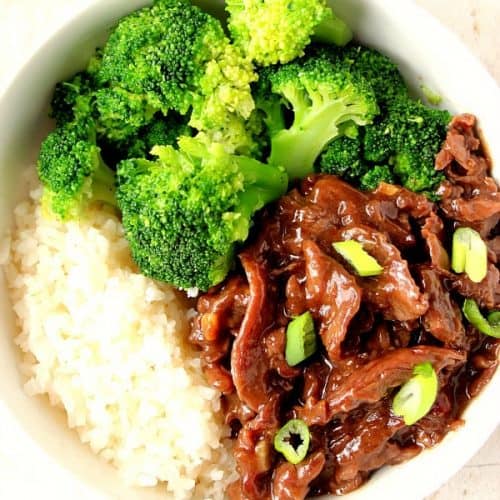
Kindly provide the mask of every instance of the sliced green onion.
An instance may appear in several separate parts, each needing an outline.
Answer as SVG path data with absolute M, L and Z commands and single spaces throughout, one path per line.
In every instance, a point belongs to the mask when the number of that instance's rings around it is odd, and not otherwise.
M 317 348 L 316 336 L 312 314 L 308 311 L 295 318 L 288 324 L 286 332 L 286 339 L 285 356 L 287 363 L 291 366 L 295 366 L 303 361 L 313 354 Z
M 393 400 L 393 413 L 404 418 L 405 425 L 412 425 L 426 415 L 432 407 L 436 399 L 438 391 L 438 377 L 431 363 L 426 361 L 415 366 L 413 370 L 413 376 L 404 384 L 401 387 Z
M 492 311 L 494 312 L 490 312 L 488 316 L 488 322 L 494 327 L 500 326 L 500 311 Z
M 370 255 L 365 251 L 360 243 L 354 240 L 341 241 L 333 244 L 333 246 L 338 253 L 351 265 L 359 276 L 364 277 L 375 276 L 380 275 L 383 271 L 383 267 Z
M 478 232 L 470 228 L 463 227 L 456 230 L 453 236 L 452 249 L 452 261 L 451 265 L 454 272 L 459 273 L 465 272 L 473 282 L 478 283 L 484 279 L 487 273 L 487 247 Z
M 426 99 L 431 105 L 438 106 L 442 101 L 443 100 L 441 95 L 436 92 L 426 85 L 422 84 L 420 87 Z
M 276 433 L 274 440 L 274 446 L 275 450 L 282 454 L 289 463 L 298 464 L 306 457 L 310 443 L 310 432 L 305 422 L 300 419 L 291 419 Z
M 482 314 L 477 303 L 472 299 L 465 299 L 462 310 L 466 318 L 476 329 L 485 334 L 496 338 L 500 338 L 500 311 L 495 311 L 490 313 L 487 320 Z
M 464 231 L 465 227 L 460 229 L 456 230 L 453 236 L 452 247 L 452 259 L 451 266 L 454 272 L 459 273 L 463 273 L 465 269 L 470 239 L 468 233 Z

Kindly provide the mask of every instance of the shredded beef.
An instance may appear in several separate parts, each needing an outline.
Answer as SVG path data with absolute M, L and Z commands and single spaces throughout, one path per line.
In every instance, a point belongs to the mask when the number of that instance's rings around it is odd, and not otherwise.
M 450 266 L 450 261 L 449 256 L 443 244 L 444 238 L 444 225 L 442 221 L 436 213 L 432 212 L 425 220 L 421 230 L 422 236 L 424 238 L 432 265 L 437 268 L 445 270 L 449 270 Z
M 269 365 L 269 360 L 266 354 L 264 339 L 264 333 L 273 323 L 273 307 L 274 303 L 268 282 L 264 265 L 258 262 L 249 255 L 242 254 L 241 259 L 249 284 L 250 297 L 246 312 L 232 348 L 231 357 L 231 373 L 236 391 L 241 401 L 253 410 L 256 411 L 267 402 L 270 390 L 267 384 L 266 375 Z
M 322 452 L 318 451 L 311 455 L 298 465 L 293 465 L 289 463 L 282 463 L 277 467 L 273 478 L 272 489 L 272 497 L 282 500 L 295 500 L 299 498 L 305 498 L 310 490 L 310 485 L 323 470 L 325 463 L 325 456 Z
M 407 261 L 402 258 L 400 253 L 396 246 L 392 244 L 386 235 L 370 227 L 351 226 L 339 232 L 342 240 L 354 240 L 360 242 L 365 250 L 371 254 L 384 269 L 380 275 L 367 279 L 359 279 L 366 302 L 376 310 L 380 310 L 386 319 L 404 321 L 419 318 L 428 310 L 428 301 L 426 295 L 421 292 L 410 273 Z
M 361 289 L 357 286 L 355 278 L 347 272 L 341 264 L 321 251 L 313 241 L 304 241 L 303 248 L 306 271 L 306 280 L 305 284 L 307 305 L 309 310 L 317 317 L 321 325 L 319 334 L 331 360 L 337 360 L 340 356 L 340 347 L 352 319 L 359 309 L 361 301 Z
M 496 182 L 489 175 L 490 163 L 475 132 L 475 119 L 471 114 L 454 117 L 445 142 L 436 159 L 436 168 L 444 172 L 446 179 L 437 190 L 440 198 L 437 202 L 398 186 L 382 183 L 374 192 L 362 192 L 332 175 L 310 175 L 275 204 L 264 209 L 253 230 L 253 236 L 240 253 L 240 264 L 226 281 L 199 298 L 190 339 L 200 350 L 203 369 L 209 382 L 222 393 L 222 405 L 226 422 L 231 426 L 239 478 L 227 493 L 232 500 L 292 500 L 329 493 L 344 494 L 361 486 L 378 468 L 408 460 L 425 448 L 436 445 L 450 431 L 462 425 L 461 415 L 468 402 L 485 386 L 497 369 L 500 341 L 482 334 L 464 320 L 461 310 L 464 297 L 474 298 L 482 309 L 500 308 L 500 196 Z M 410 427 L 391 410 L 395 391 L 410 378 L 416 365 L 430 361 L 439 378 L 438 395 L 429 413 Z M 474 283 L 464 274 L 455 274 L 450 268 L 452 231 L 464 226 L 478 230 L 488 246 L 488 274 L 482 282 Z M 320 346 L 315 353 L 297 366 L 288 365 L 285 354 L 287 324 L 305 311 L 311 311 Z M 274 450 L 273 441 L 278 429 L 292 418 L 301 418 L 310 427 L 311 441 L 307 456 L 295 466 Z M 334 249 L 333 242 L 355 239 L 384 269 L 378 276 L 362 277 Z
M 443 170 L 448 179 L 438 192 L 441 196 L 440 209 L 447 218 L 455 221 L 460 225 L 469 226 L 479 231 L 484 238 L 488 238 L 497 226 L 500 219 L 500 193 L 497 185 L 493 178 L 489 177 L 490 163 L 482 150 L 481 143 L 475 133 L 476 118 L 471 115 L 461 115 L 454 118 L 450 126 L 445 143 L 436 160 L 436 168 Z
M 429 297 L 429 308 L 422 318 L 422 323 L 425 329 L 446 346 L 459 347 L 463 345 L 465 335 L 465 331 L 462 321 L 462 314 L 456 302 L 452 300 L 450 295 L 442 283 L 440 273 L 430 267 L 421 267 L 419 271 L 422 287 Z
M 465 360 L 464 355 L 454 350 L 428 346 L 419 346 L 415 347 L 395 349 L 359 367 L 339 382 L 329 383 L 325 389 L 320 403 L 322 407 L 321 420 L 314 409 L 314 401 L 306 400 L 305 404 L 296 408 L 296 414 L 310 425 L 325 425 L 339 415 L 348 413 L 365 403 L 377 403 L 393 388 L 401 385 L 411 377 L 414 368 L 418 363 L 431 362 L 437 372 L 446 367 L 462 364 Z

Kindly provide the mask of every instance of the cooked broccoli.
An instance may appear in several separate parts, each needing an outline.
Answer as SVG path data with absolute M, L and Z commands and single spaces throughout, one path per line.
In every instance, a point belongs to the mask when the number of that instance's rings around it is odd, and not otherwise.
M 311 37 L 333 44 L 344 45 L 352 39 L 352 33 L 348 26 L 333 13 L 324 0 L 226 0 L 226 9 L 229 14 L 228 24 L 231 35 L 235 42 L 250 59 L 263 66 L 279 63 L 283 64 L 303 55 L 305 47 L 310 43 Z
M 364 142 L 364 154 L 366 159 L 375 162 L 389 162 L 398 181 L 407 188 L 414 191 L 433 191 L 444 176 L 434 168 L 435 157 L 439 151 L 446 136 L 447 127 L 451 117 L 448 112 L 427 107 L 420 102 L 405 97 L 401 97 L 394 100 L 388 107 L 387 113 L 383 116 L 380 122 L 367 127 Z
M 384 109 L 387 104 L 400 97 L 409 97 L 408 88 L 397 66 L 391 59 L 372 48 L 361 46 L 356 44 L 352 44 L 344 50 L 342 55 L 343 61 L 351 67 L 351 71 L 358 73 L 368 80 L 373 88 L 380 107 Z
M 230 44 L 219 21 L 191 4 L 189 0 L 158 0 L 151 6 L 139 10 L 122 19 L 111 35 L 103 51 L 103 57 L 98 76 L 101 85 L 117 86 L 145 100 L 151 109 L 160 111 L 166 116 L 171 109 L 185 115 L 194 107 L 191 125 L 210 136 L 229 136 L 229 148 L 238 149 L 239 142 L 247 142 L 246 136 L 240 138 L 244 125 L 243 121 L 249 117 L 254 107 L 249 84 L 257 78 L 251 63 L 243 57 L 238 49 Z M 231 126 L 239 119 L 237 125 L 241 131 L 234 132 Z
M 44 186 L 43 205 L 57 216 L 63 220 L 75 218 L 81 215 L 90 202 L 101 201 L 112 205 L 116 205 L 114 194 L 115 182 L 115 174 L 103 162 L 95 138 L 95 127 L 91 120 L 87 119 L 68 123 L 52 131 L 42 143 L 37 166 L 40 179 Z
M 367 125 L 364 130 L 363 155 L 365 160 L 379 165 L 385 163 L 385 167 L 374 167 L 379 171 L 388 173 L 391 166 L 393 173 L 392 178 L 411 190 L 418 191 L 432 191 L 443 177 L 434 168 L 434 160 L 446 135 L 446 129 L 451 117 L 448 112 L 432 109 L 411 98 L 406 85 L 395 63 L 385 56 L 372 49 L 360 46 L 352 45 L 344 50 L 343 60 L 351 65 L 352 71 L 358 72 L 368 80 L 374 89 L 381 112 L 372 124 Z M 372 181 L 361 181 L 361 185 L 373 185 Z M 370 179 L 376 174 L 366 174 Z
M 127 91 L 119 87 L 114 87 L 98 89 L 95 93 L 95 106 L 97 113 L 97 131 L 99 135 L 105 137 L 110 140 L 123 140 L 135 136 L 140 128 L 148 124 L 152 119 L 156 110 L 148 105 L 146 98 L 142 95 L 134 94 Z
M 409 98 L 408 89 L 396 64 L 386 56 L 371 48 L 352 43 L 344 48 L 337 48 L 320 44 L 314 44 L 309 47 L 307 53 L 315 57 L 321 56 L 326 57 L 335 62 L 345 64 L 351 73 L 360 75 L 367 80 L 374 90 L 377 102 L 381 110 L 381 115 L 376 116 L 373 122 L 365 127 L 364 152 L 364 159 L 370 162 L 378 163 L 387 162 L 392 154 L 392 147 L 388 136 L 389 132 L 383 122 L 383 117 L 389 104 L 400 98 Z
M 166 118 L 162 117 L 158 117 L 150 124 L 143 129 L 140 133 L 140 137 L 144 142 L 146 148 L 145 153 L 149 153 L 154 146 L 159 145 L 166 145 L 177 146 L 177 141 L 180 136 L 191 136 L 193 132 L 192 128 L 188 125 L 186 117 L 181 116 L 171 112 Z
M 313 171 L 313 166 L 318 156 L 331 141 L 342 135 L 342 130 L 345 125 L 365 125 L 371 122 L 378 111 L 375 95 L 369 83 L 363 78 L 350 72 L 342 62 L 335 62 L 321 55 L 314 57 L 306 57 L 285 65 L 266 68 L 262 73 L 256 93 L 256 103 L 265 114 L 265 119 L 271 138 L 271 149 L 270 162 L 279 165 L 284 165 L 291 179 L 301 178 Z M 285 105 L 294 114 L 291 126 L 286 127 Z
M 101 50 L 97 49 L 95 54 L 91 57 L 87 66 L 86 70 L 79 72 L 69 79 L 56 84 L 51 103 L 51 107 L 50 116 L 56 120 L 56 125 L 59 126 L 71 122 L 76 119 L 84 119 L 92 113 L 93 101 L 93 93 L 98 87 L 96 79 L 96 74 L 100 66 L 101 60 Z
M 150 153 L 154 146 L 161 146 L 168 145 L 177 147 L 178 138 L 182 136 L 189 136 L 193 135 L 193 130 L 187 123 L 186 117 L 170 112 L 168 117 L 157 116 L 152 122 L 140 131 L 136 140 L 131 145 L 131 150 L 127 156 L 129 158 L 135 158 L 146 157 L 152 159 Z M 133 150 L 136 154 L 131 154 Z
M 362 141 L 357 128 L 354 128 L 350 135 L 343 135 L 333 140 L 322 153 L 319 159 L 319 172 L 336 175 L 349 180 L 356 180 L 365 172 L 366 167 L 362 157 Z
M 111 34 L 104 48 L 101 66 L 98 72 L 98 78 L 101 84 L 110 84 L 119 86 L 128 91 L 145 97 L 153 108 L 161 109 L 165 115 L 171 109 L 175 109 L 182 113 L 187 113 L 192 103 L 191 91 L 203 74 L 205 65 L 212 57 L 212 49 L 210 44 L 203 46 L 205 41 L 215 42 L 224 37 L 218 22 L 200 10 L 191 6 L 188 1 L 178 0 L 164 0 L 155 2 L 153 6 L 138 10 L 121 19 Z
M 318 168 L 321 172 L 332 173 L 359 184 L 362 189 L 374 189 L 380 180 L 400 184 L 413 191 L 424 192 L 430 197 L 444 176 L 434 168 L 435 157 L 442 145 L 451 116 L 448 112 L 429 108 L 419 102 L 406 97 L 399 97 L 389 104 L 386 112 L 375 119 L 374 123 L 361 127 L 358 138 L 341 137 L 333 141 L 320 156 Z
M 381 182 L 399 182 L 413 190 L 431 192 L 442 176 L 434 170 L 434 157 L 440 147 L 450 117 L 448 113 L 430 109 L 409 98 L 407 88 L 395 64 L 374 50 L 350 44 L 351 32 L 321 0 L 228 0 L 229 29 L 237 44 L 231 45 L 220 22 L 186 0 L 154 0 L 152 5 L 122 18 L 102 51 L 98 51 L 85 70 L 57 86 L 51 108 L 58 127 L 43 141 L 38 162 L 39 175 L 44 187 L 43 204 L 64 221 L 79 216 L 93 200 L 119 206 L 133 257 L 144 274 L 183 288 L 206 289 L 222 281 L 233 264 L 236 246 L 247 239 L 255 212 L 287 191 L 288 181 L 304 177 L 316 169 L 341 176 L 365 189 L 373 189 Z M 262 66 L 258 83 L 252 60 Z M 309 44 L 311 38 L 338 45 Z M 106 164 L 118 167 L 118 177 Z
M 200 117 L 200 121 L 193 119 L 195 115 L 193 114 L 189 122 L 189 126 L 199 130 L 197 137 L 208 144 L 214 142 L 222 144 L 228 153 L 242 154 L 248 156 L 258 155 L 260 147 L 253 132 L 253 126 L 250 118 L 247 122 L 233 113 L 227 112 L 218 115 L 219 124 L 215 125 L 210 119 L 208 114 L 201 113 L 196 115 Z
M 393 155 L 394 147 L 394 143 L 392 129 L 392 125 L 388 123 L 387 116 L 378 116 L 372 124 L 366 126 L 364 131 L 363 148 L 363 155 L 365 160 L 374 163 L 380 163 L 389 162 L 389 161 Z
M 117 200 L 123 215 L 123 222 L 133 257 L 144 274 L 186 289 L 194 287 L 205 290 L 223 280 L 233 263 L 235 245 L 247 238 L 254 213 L 268 203 L 285 193 L 287 186 L 287 176 L 282 168 L 268 165 L 247 157 L 228 154 L 221 145 L 215 143 L 208 145 L 196 138 L 183 137 L 178 140 L 179 150 L 169 146 L 154 147 L 152 153 L 158 157 L 155 162 L 142 159 L 125 160 L 119 164 Z
M 338 64 L 345 64 L 354 75 L 360 75 L 367 80 L 374 90 L 380 112 L 371 123 L 361 128 L 362 141 L 360 162 L 370 169 L 365 180 L 359 178 L 360 185 L 365 187 L 376 185 L 371 181 L 381 173 L 386 176 L 386 180 L 395 181 L 414 191 L 432 191 L 443 177 L 434 168 L 434 160 L 444 140 L 448 123 L 451 117 L 448 112 L 432 109 L 412 99 L 396 64 L 387 57 L 373 49 L 353 44 L 343 48 L 338 48 L 316 44 L 311 46 L 306 53 L 311 57 L 324 57 Z M 341 152 L 341 143 L 332 144 L 332 150 L 337 149 L 337 153 L 325 151 L 325 161 L 330 162 L 328 156 L 338 158 Z M 355 153 L 350 148 L 345 154 L 352 157 Z M 351 178 L 356 178 L 358 174 L 355 168 Z M 320 170 L 326 166 L 320 160 Z M 345 140 L 346 146 L 353 143 Z M 347 172 L 343 177 L 350 179 Z M 392 176 L 388 175 L 392 169 Z
M 136 134 L 123 140 L 114 141 L 104 137 L 98 137 L 98 142 L 102 149 L 102 155 L 108 165 L 114 166 L 124 159 L 137 158 L 143 158 L 152 159 L 150 152 L 155 145 L 171 145 L 176 147 L 178 137 L 183 136 L 192 136 L 194 132 L 192 128 L 187 124 L 189 117 L 180 115 L 172 111 L 166 118 L 158 112 L 149 124 L 138 130 Z
M 78 73 L 69 80 L 57 83 L 52 98 L 50 116 L 55 119 L 57 127 L 63 125 L 77 119 L 90 115 L 92 94 L 95 83 L 92 76 L 88 72 L 84 71 Z
M 381 182 L 390 183 L 392 184 L 395 183 L 395 179 L 390 167 L 386 165 L 377 165 L 369 168 L 360 178 L 360 188 L 364 190 L 372 190 L 376 189 Z

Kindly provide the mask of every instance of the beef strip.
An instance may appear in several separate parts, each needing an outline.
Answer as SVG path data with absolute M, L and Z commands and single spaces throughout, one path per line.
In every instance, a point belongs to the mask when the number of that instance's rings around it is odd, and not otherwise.
M 422 318 L 422 322 L 426 330 L 447 346 L 454 347 L 460 347 L 464 344 L 465 330 L 462 323 L 462 315 L 459 307 L 456 302 L 452 301 L 450 295 L 441 282 L 441 277 L 437 271 L 429 267 L 422 266 L 419 271 L 423 288 L 429 298 L 429 308 Z
M 483 237 L 487 237 L 493 228 L 497 225 L 500 218 L 500 192 L 480 194 L 467 199 L 444 199 L 441 204 L 441 208 L 447 218 L 458 221 L 462 225 L 471 227 L 479 231 Z
M 489 249 L 490 253 L 490 261 L 491 261 L 496 264 L 500 263 L 500 236 L 495 236 L 487 242 L 488 244 Z
M 375 404 L 364 406 L 343 421 L 334 422 L 329 431 L 328 449 L 334 472 L 328 482 L 330 491 L 335 494 L 344 494 L 351 490 L 359 481 L 363 481 L 371 471 L 375 470 L 386 464 L 396 463 L 401 455 L 401 449 L 397 444 L 390 442 L 393 436 L 405 426 L 401 418 L 395 416 L 391 411 L 391 404 L 387 398 Z
M 426 243 L 432 265 L 443 270 L 449 270 L 450 266 L 450 261 L 449 256 L 443 244 L 444 238 L 444 225 L 442 221 L 436 213 L 432 212 L 425 220 L 421 230 L 422 236 Z
M 428 346 L 420 346 L 416 347 L 395 349 L 369 362 L 353 371 L 349 376 L 342 379 L 340 383 L 328 383 L 322 400 L 318 402 L 307 400 L 303 407 L 296 407 L 296 413 L 309 425 L 325 425 L 340 414 L 345 414 L 365 403 L 374 403 L 382 399 L 390 389 L 401 385 L 411 377 L 414 368 L 417 364 L 430 361 L 437 372 L 448 366 L 455 366 L 465 361 L 465 355 L 454 350 Z M 321 412 L 314 407 L 320 404 Z
M 258 413 L 255 417 L 244 424 L 238 435 L 234 449 L 234 453 L 240 478 L 229 488 L 228 494 L 231 500 L 264 500 L 270 497 L 270 477 L 276 458 L 276 453 L 273 447 L 274 436 L 280 427 L 279 415 L 280 411 L 280 396 L 274 393 L 260 408 Z
M 249 298 L 249 288 L 242 276 L 233 276 L 219 289 L 200 297 L 197 304 L 197 314 L 192 323 L 190 341 L 202 349 L 200 356 L 204 373 L 209 383 L 224 394 L 230 394 L 234 389 L 233 379 L 226 365 L 226 361 L 230 354 L 232 336 L 238 331 L 245 313 Z
M 500 308 L 500 273 L 498 269 L 495 265 L 490 263 L 488 267 L 488 271 L 487 275 L 480 283 L 476 283 L 470 280 L 466 274 L 457 275 L 448 275 L 450 282 L 450 288 L 457 292 L 464 297 L 471 298 L 475 300 L 481 307 L 488 309 L 496 309 Z
M 238 396 L 248 407 L 257 412 L 260 406 L 266 403 L 269 394 L 269 390 L 266 379 L 266 375 L 269 369 L 269 361 L 266 355 L 263 339 L 264 330 L 273 323 L 272 310 L 273 302 L 269 292 L 269 287 L 264 265 L 260 263 L 249 254 L 241 254 L 240 258 L 248 280 L 250 292 L 250 298 L 243 321 L 238 334 L 234 342 L 231 354 L 231 373 Z
M 320 474 L 324 467 L 325 463 L 325 457 L 322 452 L 318 451 L 308 456 L 304 461 L 297 465 L 285 462 L 283 462 L 277 467 L 273 477 L 272 488 L 272 498 L 276 498 L 282 500 L 293 500 L 305 498 L 310 490 L 310 483 Z
M 281 327 L 271 331 L 265 336 L 264 341 L 266 355 L 269 361 L 269 367 L 274 370 L 284 379 L 292 379 L 300 375 L 301 369 L 297 367 L 293 367 L 287 364 L 285 356 L 286 338 L 285 328 Z
M 347 272 L 341 264 L 321 251 L 319 247 L 313 242 L 308 240 L 303 243 L 303 248 L 306 271 L 306 280 L 305 284 L 307 307 L 320 322 L 319 334 L 331 360 L 338 360 L 340 356 L 340 347 L 352 319 L 359 309 L 361 301 L 361 290 L 357 285 L 354 277 Z
M 436 168 L 445 171 L 448 180 L 438 192 L 442 196 L 440 208 L 447 218 L 456 221 L 461 225 L 469 226 L 479 231 L 484 238 L 488 237 L 500 220 L 500 194 L 495 180 L 487 175 L 490 168 L 489 159 L 483 155 L 480 142 L 475 133 L 476 118 L 471 115 L 461 115 L 454 118 L 451 124 L 442 150 L 436 159 Z M 459 188 L 450 187 L 450 184 Z
M 399 251 L 389 240 L 386 235 L 368 227 L 352 226 L 341 231 L 342 240 L 355 240 L 362 244 L 364 249 L 374 257 L 380 265 L 385 267 L 381 275 L 359 280 L 363 290 L 363 296 L 372 306 L 381 311 L 387 319 L 402 321 L 416 319 L 426 312 L 428 308 L 428 299 L 419 289 L 409 271 L 408 264 L 401 256 Z

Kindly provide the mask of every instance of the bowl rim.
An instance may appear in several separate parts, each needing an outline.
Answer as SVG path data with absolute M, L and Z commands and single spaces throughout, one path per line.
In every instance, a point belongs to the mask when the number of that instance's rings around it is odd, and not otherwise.
M 443 449 L 448 453 L 440 453 L 439 460 L 448 460 L 446 472 L 429 476 L 417 486 L 415 492 L 409 492 L 408 498 L 419 498 L 434 491 L 460 469 L 482 446 L 500 423 L 500 413 L 494 418 L 490 418 L 485 425 L 476 430 L 470 429 L 466 425 L 453 434 L 458 437 L 466 436 L 474 431 L 474 445 L 469 444 L 464 450 L 460 443 L 465 439 L 458 439 L 459 445 L 450 446 L 450 434 L 439 444 L 410 461 L 398 466 L 392 466 L 391 470 L 398 470 L 421 457 L 430 451 Z M 390 5 L 396 12 L 406 11 L 419 18 L 420 24 L 447 40 L 447 45 L 463 55 L 466 67 L 472 67 L 484 84 L 497 93 L 500 101 L 500 91 L 498 84 L 490 73 L 456 34 L 450 31 L 425 9 L 411 0 L 364 0 L 365 3 L 370 3 Z M 3 102 L 12 94 L 19 80 L 40 54 L 47 50 L 53 42 L 81 18 L 99 12 L 103 3 L 107 3 L 109 9 L 118 6 L 120 12 L 131 11 L 150 2 L 146 0 L 132 0 L 127 5 L 127 9 L 122 8 L 126 3 L 122 0 L 95 0 L 66 19 L 45 39 L 26 56 L 9 78 L 5 80 L 0 91 L 0 116 Z M 7 421 L 9 426 L 28 437 L 33 450 L 37 450 L 36 454 L 50 464 L 50 469 L 66 475 L 71 473 L 60 464 L 57 459 L 46 452 L 26 431 L 19 426 L 14 411 L 0 400 L 0 421 Z M 363 487 L 348 495 L 349 499 L 366 498 L 375 494 L 368 488 L 373 479 Z M 495 391 L 491 390 L 487 393 L 490 400 L 500 399 L 500 384 L 497 382 Z M 473 400 L 464 413 L 465 420 L 478 399 L 483 395 L 484 391 Z M 500 171 L 500 145 L 497 152 L 492 153 Z M 80 490 L 83 486 L 83 481 L 72 473 L 72 480 L 80 483 Z M 84 490 L 97 494 L 97 490 L 91 486 L 85 485 Z M 500 382 L 500 369 L 493 378 Z M 449 461 L 449 452 L 454 450 Z

